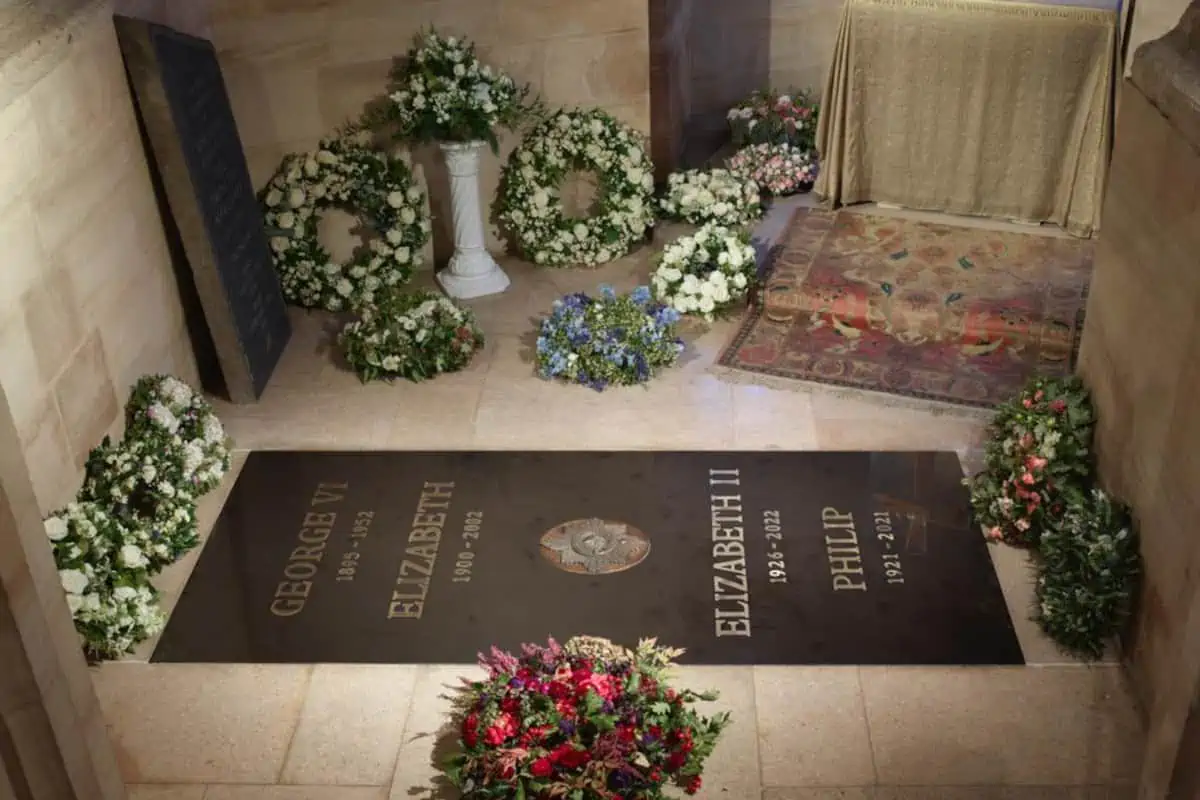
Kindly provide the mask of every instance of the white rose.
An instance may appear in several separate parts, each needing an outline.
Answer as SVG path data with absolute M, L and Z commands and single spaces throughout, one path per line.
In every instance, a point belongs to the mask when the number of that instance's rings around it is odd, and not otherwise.
M 400 247 L 396 249 L 394 256 L 397 262 L 403 264 L 409 262 L 412 253 L 408 247 Z
M 349 297 L 353 290 L 353 286 L 349 280 L 343 278 L 336 283 L 335 289 L 340 296 L 345 297 Z
M 745 275 L 741 273 L 736 273 L 732 279 L 732 283 L 738 288 L 744 288 L 747 284 L 747 279 Z
M 586 239 L 588 234 L 588 227 L 582 223 L 577 223 L 573 229 L 573 234 L 577 240 L 582 241 Z
M 403 192 L 398 191 L 394 191 L 389 193 L 386 199 L 387 204 L 394 209 L 399 209 L 405 207 L 405 196 Z
M 413 209 L 405 207 L 400 214 L 401 223 L 408 225 L 413 223 L 416 219 L 416 215 Z
M 73 569 L 66 569 L 59 572 L 61 585 L 67 593 L 77 595 L 82 594 L 89 584 L 89 577 L 80 571 Z
M 386 234 L 386 238 L 388 242 L 394 245 L 400 244 L 403 240 L 403 236 L 401 232 L 395 229 L 389 229 Z
M 338 162 L 338 156 L 327 150 L 320 150 L 316 156 L 317 161 L 322 164 L 331 165 Z
M 148 563 L 142 551 L 137 547 L 133 545 L 125 545 L 121 547 L 119 554 L 119 559 L 122 564 L 129 568 L 138 568 L 144 566 Z
M 292 229 L 295 224 L 295 215 L 291 212 L 284 212 L 278 216 L 277 221 L 279 227 L 285 230 Z
M 421 190 L 415 186 L 411 186 L 406 192 L 406 197 L 411 203 L 415 203 L 421 200 L 422 196 Z
M 44 527 L 47 537 L 53 541 L 59 541 L 66 537 L 68 533 L 68 525 L 65 519 L 59 516 L 50 516 L 44 522 Z
M 710 295 L 706 294 L 699 300 L 698 308 L 703 313 L 711 313 L 715 308 L 715 303 L 713 299 Z
M 307 176 L 311 178 L 316 176 L 319 170 L 318 162 L 311 156 L 305 160 L 304 171 Z
M 272 207 L 278 206 L 282 199 L 282 193 L 277 189 L 271 189 L 267 194 L 265 198 L 265 202 L 267 206 Z
M 306 199 L 306 194 L 302 189 L 296 188 L 291 190 L 288 197 L 288 204 L 293 208 L 297 208 L 303 205 Z

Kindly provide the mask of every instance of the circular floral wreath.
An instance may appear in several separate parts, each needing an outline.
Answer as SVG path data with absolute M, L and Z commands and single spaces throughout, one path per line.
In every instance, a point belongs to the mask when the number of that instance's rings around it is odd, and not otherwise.
M 641 135 L 602 110 L 564 110 L 540 122 L 510 157 L 503 171 L 495 215 L 503 228 L 512 235 L 520 252 L 538 264 L 557 267 L 575 265 L 597 266 L 625 255 L 654 223 L 653 168 Z M 568 218 L 559 197 L 559 185 L 574 171 L 595 172 L 599 185 L 595 214 L 587 218 Z
M 287 301 L 303 307 L 339 311 L 371 304 L 380 291 L 406 283 L 421 260 L 431 229 L 421 189 L 415 185 L 411 171 L 404 161 L 369 147 L 353 132 L 342 137 L 324 139 L 313 153 L 288 155 L 261 195 L 274 263 Z M 337 264 L 318 240 L 317 219 L 321 211 L 336 207 L 355 215 L 379 236 L 363 246 L 347 264 Z
M 744 297 L 753 283 L 757 265 L 755 251 L 746 234 L 714 224 L 706 224 L 691 235 L 679 238 L 664 248 L 657 267 L 650 278 L 656 299 L 684 314 L 697 314 L 709 321 Z
M 763 215 L 760 188 L 756 182 L 744 175 L 724 169 L 690 170 L 669 175 L 665 193 L 660 202 L 664 215 L 671 219 L 694 224 L 714 223 L 730 226 L 741 226 L 758 219 Z
M 346 358 L 364 382 L 402 378 L 417 382 L 465 368 L 484 343 L 484 338 L 471 311 L 432 291 L 420 290 L 413 292 L 393 292 L 384 297 L 377 306 L 364 307 L 360 313 L 360 319 L 347 325 L 339 336 Z

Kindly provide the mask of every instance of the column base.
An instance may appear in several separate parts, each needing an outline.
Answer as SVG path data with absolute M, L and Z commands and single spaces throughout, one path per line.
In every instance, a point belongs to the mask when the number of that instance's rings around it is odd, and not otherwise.
M 452 257 L 448 268 L 436 274 L 436 280 L 445 292 L 452 298 L 465 300 L 502 293 L 510 286 L 510 279 L 486 250 L 467 253 L 457 253 Z

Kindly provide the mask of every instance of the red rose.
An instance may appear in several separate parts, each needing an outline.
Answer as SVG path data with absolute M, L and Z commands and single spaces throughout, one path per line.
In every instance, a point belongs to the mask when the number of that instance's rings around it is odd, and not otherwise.
M 669 756 L 666 766 L 669 771 L 678 771 L 686 762 L 687 758 L 686 753 L 680 751 L 676 751 Z
M 1065 401 L 1061 399 L 1056 399 L 1050 403 L 1050 406 L 1053 411 L 1057 413 L 1063 413 L 1066 409 L 1067 405 Z
M 701 787 L 702 783 L 701 777 L 697 775 L 692 777 L 687 783 L 685 787 L 686 794 L 693 795 L 697 793 Z
M 628 743 L 633 741 L 635 736 L 631 727 L 621 727 L 617 729 L 617 734 L 618 740 L 624 743 Z
M 502 713 L 497 718 L 493 724 L 485 733 L 485 740 L 489 745 L 496 746 L 500 746 L 517 732 L 517 723 L 515 718 L 509 713 Z
M 535 777 L 541 778 L 548 777 L 553 772 L 553 765 L 549 759 L 544 757 L 534 760 L 530 766 L 530 773 Z
M 572 769 L 580 767 L 587 763 L 590 759 L 589 752 L 582 750 L 576 750 L 567 744 L 563 744 L 554 750 L 551 755 L 552 761 L 566 769 Z
M 520 703 L 518 699 L 514 697 L 506 697 L 501 703 L 501 709 L 506 712 L 514 713 L 520 710 Z
M 479 721 L 477 713 L 471 713 L 464 719 L 462 727 L 462 732 L 464 743 L 467 747 L 474 748 L 478 743 L 478 727 Z

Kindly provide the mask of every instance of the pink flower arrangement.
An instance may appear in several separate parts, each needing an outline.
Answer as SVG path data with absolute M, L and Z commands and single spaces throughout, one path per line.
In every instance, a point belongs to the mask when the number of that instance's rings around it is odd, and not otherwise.
M 479 661 L 488 672 L 487 680 L 469 683 L 460 724 L 462 753 L 453 759 L 446 775 L 462 792 L 463 800 L 547 800 L 561 798 L 580 800 L 659 800 L 667 783 L 679 784 L 691 795 L 700 790 L 702 766 L 728 721 L 727 713 L 705 718 L 690 707 L 695 701 L 716 699 L 716 694 L 674 690 L 666 685 L 665 672 L 681 651 L 659 647 L 653 640 L 644 640 L 632 653 L 600 639 L 579 637 L 561 646 L 551 639 L 547 646 L 525 645 L 519 657 L 494 649 Z
M 985 527 L 988 538 L 1020 546 L 1036 546 L 1043 532 L 1085 495 L 1091 482 L 1090 445 L 1094 420 L 1087 392 L 1076 377 L 1064 379 L 1034 379 L 1017 398 L 999 407 L 991 427 L 991 437 L 986 447 L 986 468 L 967 481 L 976 518 Z
M 757 183 L 763 192 L 775 196 L 786 196 L 810 190 L 817 176 L 818 167 L 813 154 L 790 144 L 770 144 L 764 143 L 745 147 L 736 153 L 730 160 L 728 165 L 730 170 L 741 174 Z
M 728 112 L 727 118 L 731 126 L 735 144 L 739 146 L 764 143 L 775 144 L 790 144 L 806 151 L 814 149 L 819 106 L 811 91 L 792 91 L 781 93 L 768 90 L 756 92 Z

